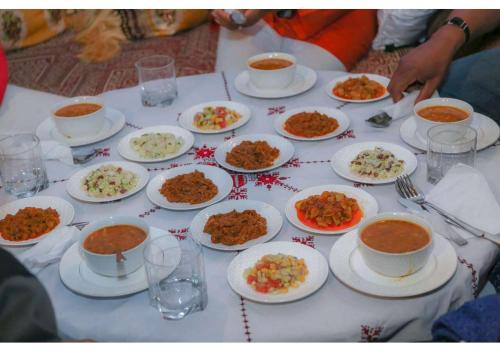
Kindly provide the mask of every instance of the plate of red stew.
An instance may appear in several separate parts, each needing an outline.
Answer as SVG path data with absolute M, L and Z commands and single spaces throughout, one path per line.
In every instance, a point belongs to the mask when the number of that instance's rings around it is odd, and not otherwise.
M 288 200 L 285 210 L 285 213 L 289 221 L 295 226 L 302 230 L 313 233 L 320 234 L 339 234 L 347 232 L 355 228 L 366 218 L 377 214 L 378 210 L 378 204 L 374 197 L 365 191 L 349 186 L 331 184 L 333 185 L 325 185 L 308 188 L 298 193 Z
M 390 80 L 386 77 L 374 74 L 350 74 L 336 78 L 326 85 L 326 92 L 330 97 L 343 102 L 363 103 L 372 102 L 384 99 L 390 95 L 387 89 Z

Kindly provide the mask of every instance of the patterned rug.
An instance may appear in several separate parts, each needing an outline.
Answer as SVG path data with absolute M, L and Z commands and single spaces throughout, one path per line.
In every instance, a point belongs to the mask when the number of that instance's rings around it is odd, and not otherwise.
M 88 64 L 80 61 L 77 55 L 80 50 L 80 46 L 72 41 L 72 33 L 65 33 L 44 43 L 31 47 L 8 53 L 9 71 L 9 82 L 19 86 L 65 96 L 95 95 L 105 91 L 128 87 L 137 85 L 137 77 L 134 64 L 139 58 L 157 54 L 166 54 L 175 57 L 177 75 L 182 76 L 214 72 L 218 39 L 218 28 L 207 23 L 198 27 L 171 37 L 159 37 L 126 43 L 122 47 L 122 53 L 105 63 Z
M 392 52 L 386 52 L 382 50 L 372 50 L 360 61 L 354 67 L 351 72 L 358 73 L 369 73 L 378 74 L 390 78 L 395 71 L 402 56 L 408 53 L 412 48 L 405 48 L 403 49 L 399 49 Z

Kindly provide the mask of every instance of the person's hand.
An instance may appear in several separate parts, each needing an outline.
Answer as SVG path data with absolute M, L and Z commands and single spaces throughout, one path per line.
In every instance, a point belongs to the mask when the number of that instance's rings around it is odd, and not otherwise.
M 235 24 L 231 19 L 230 14 L 221 9 L 217 9 L 212 11 L 212 15 L 215 21 L 220 25 L 230 30 L 235 30 L 241 27 L 249 27 L 253 25 L 259 21 L 269 10 L 261 10 L 253 9 L 243 10 L 239 10 L 246 18 L 246 22 L 242 25 Z
M 425 43 L 414 49 L 402 58 L 387 88 L 395 102 L 399 101 L 403 96 L 403 92 L 411 85 L 417 81 L 423 84 L 420 92 L 415 101 L 415 103 L 428 98 L 432 96 L 433 92 L 437 89 L 445 77 L 449 66 L 457 49 L 463 42 L 462 33 L 457 33 L 453 27 L 450 32 L 447 27 L 445 30 L 437 33 Z

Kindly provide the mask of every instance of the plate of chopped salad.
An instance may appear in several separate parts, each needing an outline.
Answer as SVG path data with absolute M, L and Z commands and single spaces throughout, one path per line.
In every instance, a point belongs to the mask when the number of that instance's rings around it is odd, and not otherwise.
M 127 197 L 138 192 L 145 187 L 149 179 L 149 172 L 143 167 L 135 163 L 120 161 L 112 161 L 93 165 L 77 172 L 71 176 L 67 183 L 67 192 L 73 197 L 79 200 L 83 201 L 96 203 L 113 201 Z
M 221 133 L 230 131 L 238 128 L 247 123 L 251 116 L 251 110 L 245 105 L 240 103 L 229 101 L 213 101 L 196 105 L 183 112 L 179 118 L 179 124 L 184 128 L 197 133 L 208 134 Z

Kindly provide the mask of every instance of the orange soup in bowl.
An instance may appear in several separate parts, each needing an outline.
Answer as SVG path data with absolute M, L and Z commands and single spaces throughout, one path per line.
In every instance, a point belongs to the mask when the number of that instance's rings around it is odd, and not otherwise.
M 386 220 L 380 220 L 369 225 L 364 228 L 361 233 L 361 239 L 367 246 L 380 252 L 400 254 L 415 251 L 424 247 L 430 242 L 431 238 L 427 230 L 421 226 L 413 222 L 396 219 L 388 219 Z
M 250 66 L 251 67 L 255 69 L 266 70 L 275 70 L 285 68 L 290 66 L 294 64 L 290 61 L 285 59 L 277 58 L 267 58 L 259 60 L 258 60 L 251 63 Z
M 101 228 L 93 232 L 83 241 L 83 248 L 92 253 L 108 255 L 117 253 L 118 252 L 124 252 L 137 246 L 147 238 L 147 235 L 145 231 L 138 227 L 130 225 L 114 225 Z
M 445 123 L 462 121 L 469 117 L 468 112 L 458 108 L 450 106 L 429 106 L 418 110 L 418 114 L 422 117 L 428 120 L 436 122 L 443 122 Z
M 55 116 L 60 117 L 67 118 L 84 116 L 95 112 L 101 109 L 103 107 L 99 104 L 91 103 L 76 103 L 78 104 L 73 104 L 61 107 L 54 113 Z

